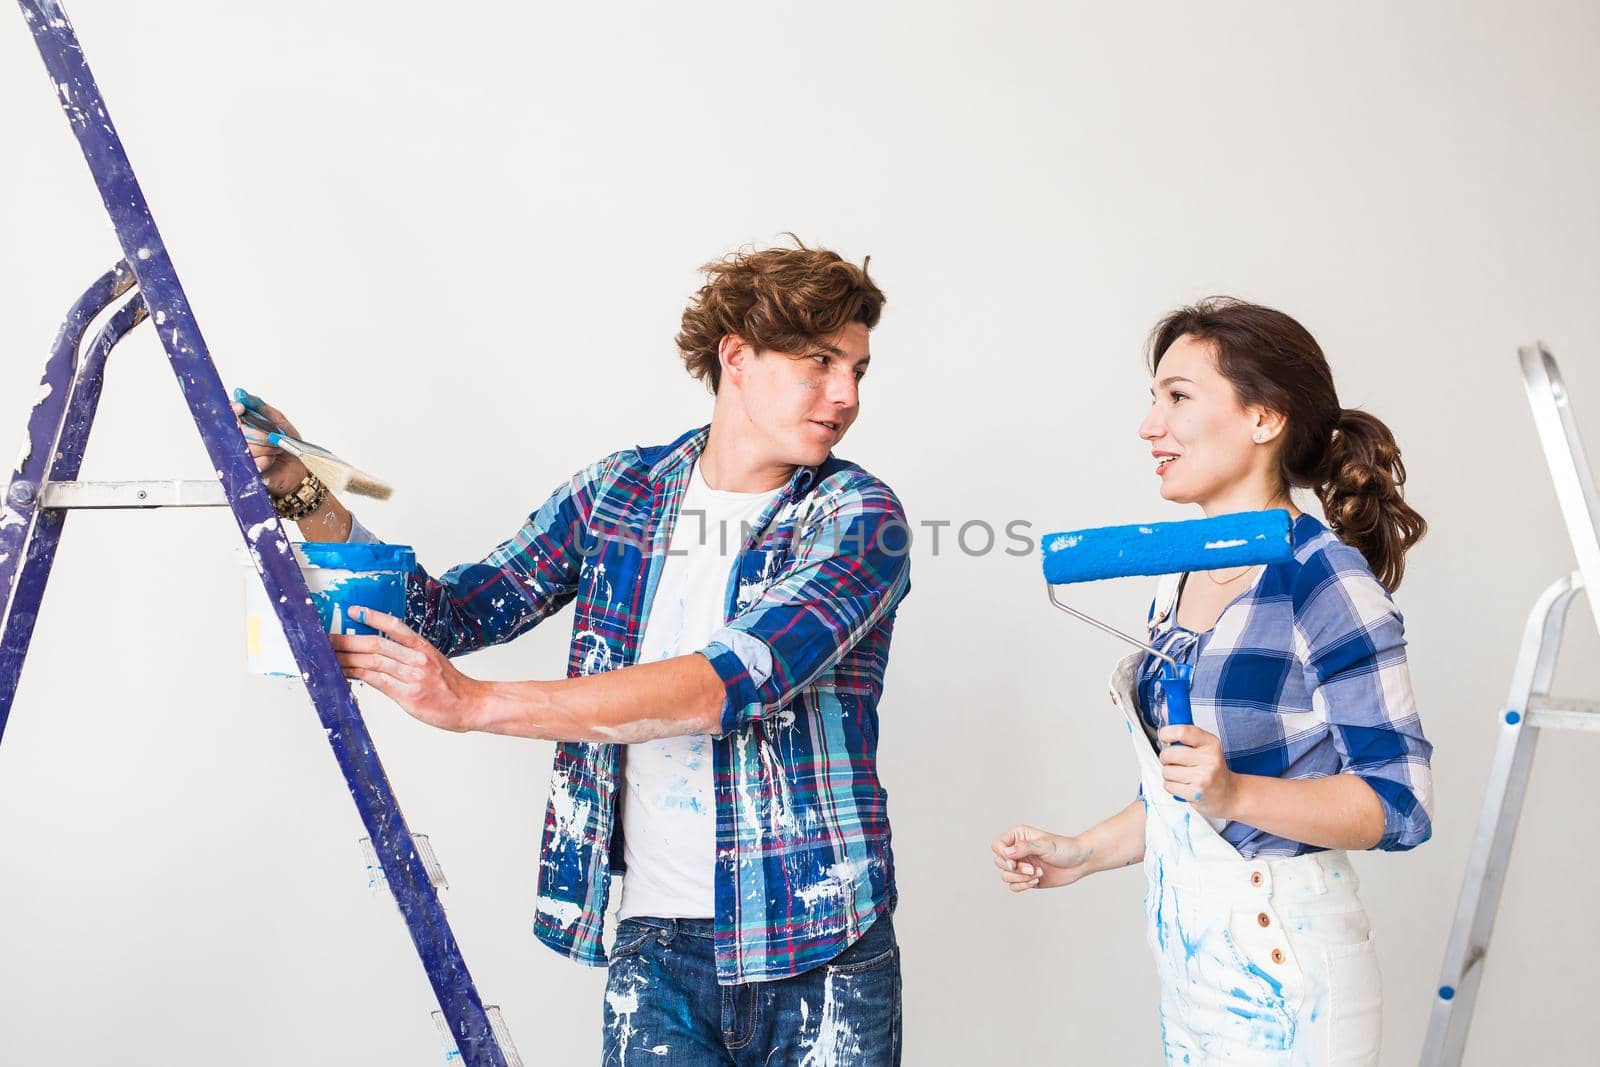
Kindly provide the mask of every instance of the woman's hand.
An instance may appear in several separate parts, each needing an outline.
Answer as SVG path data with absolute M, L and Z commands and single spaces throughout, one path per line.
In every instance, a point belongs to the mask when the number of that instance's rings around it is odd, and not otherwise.
M 465 676 L 448 659 L 401 620 L 376 610 L 352 606 L 348 610 L 351 617 L 381 632 L 377 635 L 329 635 L 346 677 L 365 682 L 401 706 L 410 715 L 430 725 L 457 733 L 471 729 L 485 683 Z
M 1195 725 L 1165 726 L 1156 735 L 1166 745 L 1160 753 L 1165 789 L 1174 796 L 1187 801 L 1203 816 L 1230 820 L 1238 797 L 1240 777 L 1228 768 L 1219 737 Z
M 1093 854 L 1093 848 L 1083 843 L 1079 837 L 1056 835 L 1028 825 L 1018 825 L 997 836 L 992 843 L 995 865 L 1000 871 L 1000 877 L 1010 891 L 1018 893 L 1037 888 L 1049 888 L 1073 884 L 1092 871 L 1088 863 Z

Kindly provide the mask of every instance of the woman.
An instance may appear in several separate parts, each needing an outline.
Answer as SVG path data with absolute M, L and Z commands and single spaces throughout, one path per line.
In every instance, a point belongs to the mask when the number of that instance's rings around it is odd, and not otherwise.
M 1141 770 L 1140 799 L 1082 834 L 1062 836 L 1021 824 L 994 839 L 995 864 L 1012 892 L 1069 885 L 1090 874 L 1143 860 L 1147 876 L 1148 937 L 1160 970 L 1163 1044 L 1170 1063 L 1376 1063 L 1380 1036 L 1380 986 L 1374 946 L 1346 849 L 1410 849 L 1431 835 L 1430 752 L 1414 708 L 1401 619 L 1387 593 L 1400 585 L 1406 553 L 1427 527 L 1401 497 L 1404 468 L 1391 431 L 1372 415 L 1339 406 L 1327 360 L 1303 326 L 1279 311 L 1218 297 L 1168 315 L 1151 334 L 1153 404 L 1138 433 L 1151 445 L 1162 496 L 1214 515 L 1273 508 L 1290 511 L 1294 552 L 1292 562 L 1164 579 L 1149 614 L 1149 643 L 1194 668 L 1191 726 L 1167 726 L 1156 657 L 1139 652 L 1120 663 L 1112 679 L 1113 702 L 1123 708 Z M 1294 506 L 1293 489 L 1311 488 L 1322 503 L 1328 526 Z

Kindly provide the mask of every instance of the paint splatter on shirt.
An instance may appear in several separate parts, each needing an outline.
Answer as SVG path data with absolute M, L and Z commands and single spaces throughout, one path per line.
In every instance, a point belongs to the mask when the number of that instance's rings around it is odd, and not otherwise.
M 799 469 L 768 505 L 734 564 L 729 621 L 702 650 L 727 687 L 719 732 L 711 741 L 716 815 L 715 944 L 720 982 L 766 981 L 802 973 L 836 956 L 893 904 L 894 878 L 886 795 L 876 773 L 878 711 L 896 609 L 909 590 L 909 529 L 900 503 L 886 485 L 854 464 L 830 456 L 820 467 Z M 665 446 L 635 448 L 607 456 L 562 485 L 515 534 L 480 562 L 455 567 L 437 579 L 419 568 L 408 583 L 407 623 L 449 656 L 508 641 L 573 602 L 575 609 L 568 675 L 588 675 L 636 663 L 642 627 L 692 466 L 703 450 L 709 431 L 702 427 Z M 541 849 L 535 935 L 554 949 L 590 965 L 606 963 L 601 937 L 613 866 L 622 864 L 616 812 L 621 780 L 617 745 L 558 744 Z

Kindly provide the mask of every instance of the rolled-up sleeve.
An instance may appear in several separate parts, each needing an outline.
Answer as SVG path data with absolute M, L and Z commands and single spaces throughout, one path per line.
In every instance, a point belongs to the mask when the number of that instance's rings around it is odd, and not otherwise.
M 702 652 L 722 679 L 726 692 L 721 718 L 722 735 L 782 708 L 792 697 L 835 666 L 870 632 L 890 619 L 909 589 L 910 531 L 898 501 L 881 483 L 830 494 L 825 510 L 800 526 L 792 559 L 772 584 L 714 635 Z
M 1389 597 L 1364 564 L 1322 558 L 1304 567 L 1295 584 L 1296 617 L 1314 708 L 1324 715 L 1341 761 L 1341 771 L 1362 778 L 1378 796 L 1385 814 L 1385 829 L 1376 849 L 1407 850 L 1429 839 L 1432 829 L 1431 743 L 1424 737 L 1407 662 L 1402 619 Z

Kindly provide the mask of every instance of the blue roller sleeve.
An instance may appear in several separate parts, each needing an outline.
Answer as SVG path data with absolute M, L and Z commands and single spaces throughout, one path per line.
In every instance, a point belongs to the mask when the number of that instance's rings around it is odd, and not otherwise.
M 1048 584 L 1057 585 L 1139 575 L 1150 576 L 1283 562 L 1293 557 L 1288 511 L 1275 509 L 1174 522 L 1096 528 L 1045 535 L 1041 541 L 1043 574 Z

